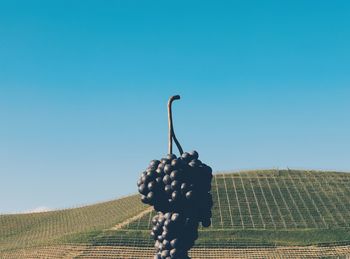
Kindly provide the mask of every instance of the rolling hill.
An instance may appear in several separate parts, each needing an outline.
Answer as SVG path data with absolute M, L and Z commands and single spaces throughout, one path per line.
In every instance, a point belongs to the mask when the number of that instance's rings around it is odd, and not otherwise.
M 214 201 L 212 225 L 209 229 L 200 229 L 200 235 L 191 253 L 192 258 L 328 258 L 350 255 L 350 173 L 288 170 L 261 170 L 222 174 L 216 174 L 212 182 L 212 192 Z M 153 242 L 149 236 L 151 221 L 154 212 L 140 202 L 138 194 L 112 201 L 78 208 L 38 213 L 7 215 L 0 215 L 0 258 L 152 258 L 153 250 Z

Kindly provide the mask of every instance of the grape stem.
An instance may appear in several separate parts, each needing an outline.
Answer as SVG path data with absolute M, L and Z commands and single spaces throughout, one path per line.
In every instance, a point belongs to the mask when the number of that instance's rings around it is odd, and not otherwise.
M 170 96 L 168 103 L 168 124 L 169 128 L 168 143 L 168 154 L 172 154 L 172 141 L 173 139 L 179 151 L 180 155 L 184 154 L 183 153 L 183 150 L 180 144 L 175 135 L 174 128 L 173 129 L 172 111 L 172 103 L 174 100 L 178 100 L 180 99 L 180 95 Z

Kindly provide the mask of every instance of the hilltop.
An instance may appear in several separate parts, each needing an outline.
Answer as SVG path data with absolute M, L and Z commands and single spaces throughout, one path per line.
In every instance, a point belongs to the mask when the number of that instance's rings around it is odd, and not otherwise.
M 350 202 L 350 174 L 337 172 L 302 171 L 292 170 L 259 170 L 215 175 L 212 182 L 212 191 L 214 203 L 212 225 L 209 229 L 200 229 L 200 236 L 192 253 L 193 258 L 230 258 L 244 254 L 250 257 L 260 257 L 274 255 L 289 255 L 311 257 L 316 255 L 327 256 L 350 254 Z M 150 222 L 154 212 L 141 203 L 137 194 L 125 198 L 84 207 L 48 212 L 11 215 L 0 215 L 0 258 L 26 257 L 31 258 L 85 257 L 94 258 L 106 257 L 113 258 L 140 258 L 151 257 L 153 242 L 149 239 Z

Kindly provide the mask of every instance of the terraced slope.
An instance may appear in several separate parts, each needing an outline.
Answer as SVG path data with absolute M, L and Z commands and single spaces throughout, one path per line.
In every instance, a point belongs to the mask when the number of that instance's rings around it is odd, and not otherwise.
M 138 195 L 134 195 L 128 197 L 116 200 L 78 208 L 39 213 L 4 215 L 0 215 L 0 256 L 2 251 L 18 249 L 26 247 L 40 246 L 52 244 L 62 244 L 81 235 L 88 235 L 100 233 L 104 229 L 113 227 L 114 225 L 123 221 L 146 209 L 144 205 L 140 203 Z
M 350 174 L 295 171 L 271 171 L 246 172 L 216 175 L 213 181 L 212 190 L 214 202 L 212 225 L 211 229 L 219 230 L 228 229 L 242 230 L 247 229 L 326 229 L 337 227 L 349 227 L 350 221 Z M 149 216 L 145 215 L 141 220 L 129 225 L 129 229 L 149 229 Z
M 265 170 L 216 175 L 213 180 L 212 194 L 214 202 L 212 227 L 200 230 L 200 236 L 192 253 L 193 258 L 221 258 L 248 257 L 253 258 L 272 257 L 311 258 L 350 255 L 350 173 L 281 170 Z M 0 216 L 0 256 L 12 258 L 20 257 L 35 258 L 48 258 L 58 253 L 63 254 L 69 258 L 75 257 L 94 258 L 144 258 L 151 257 L 153 243 L 148 236 L 153 213 L 139 202 L 137 195 L 105 204 L 100 204 L 78 209 L 26 215 Z

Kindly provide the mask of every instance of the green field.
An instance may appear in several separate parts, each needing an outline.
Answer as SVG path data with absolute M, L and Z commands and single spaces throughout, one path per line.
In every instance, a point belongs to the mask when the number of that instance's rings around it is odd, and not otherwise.
M 350 243 L 350 173 L 283 170 L 264 170 L 222 174 L 216 174 L 212 183 L 212 192 L 214 201 L 212 226 L 206 229 L 200 229 L 200 236 L 196 244 L 197 249 L 230 249 L 262 247 L 266 248 L 302 246 L 333 247 L 337 245 L 347 247 Z M 153 246 L 153 241 L 149 237 L 153 212 L 147 212 L 147 207 L 141 204 L 138 196 L 134 195 L 126 198 L 84 207 L 50 212 L 0 216 L 0 258 L 16 258 L 9 256 L 17 251 L 33 250 L 51 246 L 89 247 L 87 252 L 79 253 L 79 257 L 88 257 L 92 250 L 107 247 L 121 247 L 149 249 Z M 113 258 L 123 258 L 117 256 Z
M 66 243 L 68 239 L 87 233 L 97 233 L 129 218 L 147 208 L 139 202 L 139 196 L 132 196 L 112 201 L 84 207 L 55 211 L 39 213 L 4 215 L 0 215 L 0 253 L 3 251 L 35 246 Z

